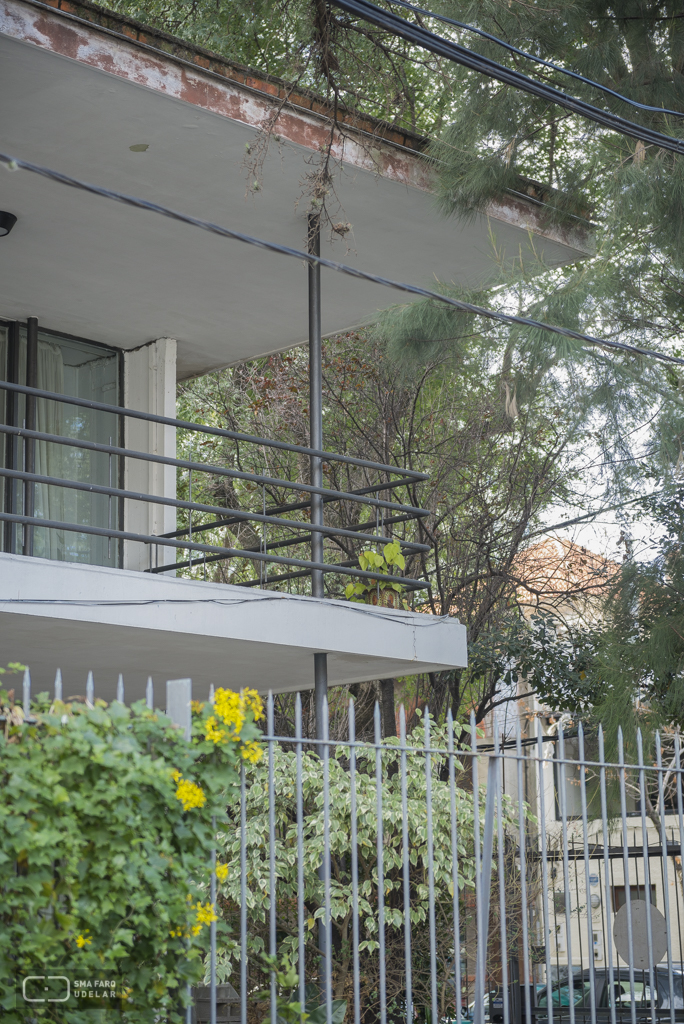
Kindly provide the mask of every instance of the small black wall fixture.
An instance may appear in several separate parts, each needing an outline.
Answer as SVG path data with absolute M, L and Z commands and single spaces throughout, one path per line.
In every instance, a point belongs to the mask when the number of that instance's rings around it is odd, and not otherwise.
M 16 215 L 5 211 L 0 211 L 0 237 L 8 235 L 16 223 L 17 219 Z

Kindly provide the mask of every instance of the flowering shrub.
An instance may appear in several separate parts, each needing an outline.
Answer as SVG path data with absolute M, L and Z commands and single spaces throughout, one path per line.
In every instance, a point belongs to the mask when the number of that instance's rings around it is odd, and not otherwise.
M 227 808 L 238 784 L 240 761 L 256 762 L 261 752 L 255 720 L 262 714 L 257 694 L 218 690 L 216 705 L 193 704 L 192 740 L 188 742 L 166 716 L 138 703 L 129 708 L 119 703 L 67 704 L 39 695 L 31 709 L 35 721 L 27 721 L 6 690 L 0 689 L 0 852 L 0 1017 L 9 1024 L 28 1021 L 27 1010 L 15 1005 L 15 979 L 27 973 L 52 973 L 59 968 L 110 970 L 123 979 L 128 998 L 123 1019 L 131 1024 L 146 1023 L 160 1014 L 166 1022 L 180 1021 L 186 986 L 202 978 L 201 959 L 208 943 L 207 927 L 217 917 L 206 898 L 213 842 L 212 816 L 225 828 Z M 30 1019 L 84 1024 L 92 1011 L 69 1012 L 49 1007 L 31 1009 Z M 97 1010 L 92 1019 L 105 1024 L 111 1011 Z

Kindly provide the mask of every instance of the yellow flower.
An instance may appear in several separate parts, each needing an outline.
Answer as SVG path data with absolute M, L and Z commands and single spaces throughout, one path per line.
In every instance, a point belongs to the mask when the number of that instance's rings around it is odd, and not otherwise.
M 259 743 L 255 741 L 250 741 L 242 745 L 241 750 L 241 755 L 244 760 L 255 763 L 262 757 L 263 751 Z
M 215 914 L 213 904 L 209 903 L 203 905 L 200 901 L 195 905 L 196 917 L 196 922 L 193 928 L 193 933 L 197 934 L 201 927 L 212 923 L 218 920 L 218 916 Z
M 219 719 L 233 730 L 234 735 L 239 733 L 244 723 L 245 715 L 245 708 L 242 695 L 224 688 L 220 688 L 215 692 L 214 710 Z
M 92 941 L 90 937 L 88 937 L 88 930 L 86 930 L 86 935 L 80 934 L 76 937 L 76 945 L 81 949 L 85 946 L 91 944 Z
M 200 714 L 204 707 L 204 703 L 196 700 L 191 700 L 191 711 L 194 713 Z
M 254 689 L 243 689 L 239 693 L 225 688 L 220 688 L 215 692 L 214 705 L 214 714 L 206 721 L 205 738 L 217 744 L 223 742 L 227 739 L 238 739 L 247 715 L 250 711 L 256 721 L 263 717 L 263 708 L 260 696 Z M 219 721 L 228 727 L 228 731 L 220 728 Z M 249 760 L 258 760 L 258 756 L 251 756 Z
M 229 870 L 228 864 L 221 863 L 217 863 L 215 872 L 217 878 L 219 882 L 224 882 L 228 876 Z
M 217 744 L 218 744 L 224 741 L 227 737 L 226 732 L 218 727 L 216 716 L 212 716 L 206 721 L 205 738 Z
M 180 778 L 175 780 L 178 784 L 176 792 L 176 798 L 182 803 L 184 812 L 190 809 L 202 807 L 206 802 L 206 797 L 201 787 L 192 781 Z
M 178 782 L 182 777 L 181 772 L 177 769 L 173 771 L 172 776 L 173 781 Z

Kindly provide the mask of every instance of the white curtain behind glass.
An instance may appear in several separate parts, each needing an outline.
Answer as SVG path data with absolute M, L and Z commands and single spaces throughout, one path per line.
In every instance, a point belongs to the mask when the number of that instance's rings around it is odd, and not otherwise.
M 64 367 L 61 349 L 55 343 L 38 340 L 38 388 L 58 393 L 64 393 Z M 65 522 L 65 488 L 44 484 L 35 484 L 35 518 Z M 35 473 L 64 479 L 64 447 L 58 444 L 37 440 L 35 448 Z M 64 407 L 63 403 L 38 398 L 36 405 L 36 428 L 40 433 L 63 434 Z M 34 536 L 34 555 L 54 559 L 63 559 L 65 555 L 65 531 L 36 529 Z

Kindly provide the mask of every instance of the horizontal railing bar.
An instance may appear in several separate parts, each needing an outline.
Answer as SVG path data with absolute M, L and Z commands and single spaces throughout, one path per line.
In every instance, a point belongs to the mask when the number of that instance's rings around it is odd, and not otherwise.
M 307 510 L 311 508 L 311 501 L 292 503 L 268 507 L 266 514 L 271 515 L 280 514 L 284 512 Z M 354 489 L 347 493 L 355 495 L 365 495 L 374 492 L 396 488 L 405 484 L 405 479 L 371 486 L 364 488 Z M 416 517 L 412 515 L 407 517 L 383 517 L 383 524 L 387 525 L 396 522 L 412 521 Z M 182 529 L 165 533 L 159 536 L 174 537 L 186 536 L 190 531 L 187 527 Z M 207 524 L 201 524 L 197 527 L 198 531 L 212 528 L 216 525 L 230 525 L 230 520 L 223 523 Z M 323 497 L 324 504 L 340 500 L 333 497 Z M 358 529 L 373 526 L 372 521 L 364 524 L 359 524 Z M 347 529 L 355 529 L 358 527 L 347 527 Z M 432 550 L 427 545 L 425 550 Z M 193 524 L 193 534 L 196 528 Z
M 263 543 L 258 546 L 249 547 L 244 549 L 246 551 L 256 552 L 266 550 L 272 550 L 304 544 L 305 546 L 309 542 L 307 537 L 295 537 L 269 542 L 264 547 Z M 198 565 L 197 560 L 192 561 L 171 563 L 164 566 L 155 566 L 151 569 L 143 570 L 146 572 L 158 573 L 172 569 L 179 569 Z M 221 560 L 220 556 L 216 556 L 213 560 L 217 561 Z
M 161 574 L 168 571 L 189 568 L 197 568 L 214 563 L 228 560 L 231 556 L 221 554 L 191 561 L 187 560 L 182 562 L 168 563 L 162 566 L 156 566 L 141 571 L 150 574 Z M 269 576 L 267 580 L 254 579 L 231 582 L 231 586 L 262 588 L 269 585 L 293 579 L 309 578 L 311 574 L 311 569 Z M 423 582 L 419 588 L 412 586 L 407 578 L 401 577 L 403 584 L 407 591 L 413 591 L 417 589 L 427 589 Z M 342 569 L 358 564 L 351 560 L 337 563 L 328 563 Z M 381 580 L 388 578 L 382 575 Z M 288 543 L 295 543 L 295 541 L 289 541 Z
M 288 481 L 231 469 L 184 460 L 173 459 L 169 457 L 78 439 L 8 425 L 0 423 L 0 433 L 7 433 L 30 439 L 39 440 L 115 455 L 121 457 L 137 459 L 141 461 L 194 470 L 212 475 L 225 476 L 292 490 L 300 490 L 315 494 L 328 495 L 338 499 L 354 501 L 365 505 L 410 513 L 415 517 L 423 517 L 429 515 L 428 511 L 414 507 L 325 488 L 319 488 L 313 485 Z
M 305 571 L 296 572 L 280 574 L 269 578 L 268 583 L 284 582 L 291 579 L 304 578 L 310 574 Z M 234 586 L 251 587 L 258 586 L 259 581 L 248 580 L 236 582 Z M 353 560 L 336 563 L 343 567 L 351 566 L 356 564 Z
M 330 748 L 347 746 L 364 747 L 370 750 L 380 750 L 386 753 L 409 752 L 425 754 L 430 753 L 456 757 L 485 758 L 515 762 L 519 760 L 550 763 L 547 759 L 532 755 L 520 758 L 516 753 L 505 754 L 500 744 L 498 753 L 491 747 L 486 748 L 458 747 L 451 751 L 446 748 L 427 746 L 413 746 L 408 744 L 358 741 L 309 738 L 302 738 L 301 742 L 305 745 L 318 746 L 325 744 Z M 684 779 L 684 767 L 668 769 L 656 766 L 603 761 L 599 762 L 564 759 L 562 762 L 554 758 L 552 763 L 563 763 L 577 767 L 581 766 L 642 771 L 664 775 L 669 770 L 674 778 L 680 774 Z M 263 734 L 259 741 L 275 741 L 291 743 L 296 742 L 293 737 Z M 435 616 L 427 613 L 424 617 L 428 625 L 435 625 L 451 616 Z M 508 741 L 505 746 L 513 752 L 516 747 L 515 741 Z M 543 735 L 542 742 L 551 742 L 557 738 Z
M 74 396 L 70 396 L 0 380 L 0 388 L 23 394 L 123 416 L 170 426 L 180 429 L 192 430 L 212 435 L 311 456 L 316 456 L 325 461 L 332 461 L 395 474 L 400 473 L 410 476 L 411 480 L 417 482 L 429 480 L 429 475 L 412 470 L 339 454 L 257 436 L 177 419 L 99 402 Z
M 619 846 L 609 846 L 605 851 L 603 845 L 598 846 L 590 841 L 588 856 L 588 860 L 617 859 L 622 859 L 625 855 L 631 859 L 639 859 L 644 857 L 644 849 L 643 845 L 623 847 Z M 563 850 L 547 849 L 545 854 L 537 850 L 526 851 L 526 857 L 532 861 L 540 861 L 544 859 L 551 862 L 563 860 L 564 854 Z M 681 844 L 668 842 L 665 851 L 661 844 L 653 845 L 648 847 L 648 856 L 653 857 L 661 857 L 664 851 L 667 856 L 681 856 Z M 569 842 L 567 852 L 570 861 L 583 861 L 585 857 L 583 847 Z M 567 817 L 569 825 L 574 820 L 581 821 L 581 817 L 575 818 Z M 590 822 L 598 819 L 589 818 Z M 670 811 L 673 815 L 678 812 Z
M 221 507 L 186 501 L 185 500 L 131 491 L 119 488 L 31 473 L 0 467 L 0 477 L 5 477 L 105 495 L 195 511 L 206 512 L 217 514 L 222 511 Z M 373 543 L 378 539 L 388 541 L 392 539 L 370 534 L 358 534 L 352 531 L 329 526 L 306 523 L 239 510 L 227 509 L 229 513 L 239 521 L 254 521 L 265 524 L 302 530 L 305 536 L 292 542 L 303 543 L 310 532 L 320 532 L 327 536 L 347 536 L 353 539 L 361 539 Z M 430 550 L 427 546 L 404 542 L 404 546 L 424 550 Z
M 75 524 L 24 516 L 0 511 L 0 521 L 12 522 L 35 527 L 132 541 L 141 543 L 158 545 L 213 554 L 224 554 L 228 557 L 244 558 L 248 560 L 257 560 L 276 564 L 291 565 L 309 569 L 318 569 L 324 572 L 337 572 L 359 578 L 398 583 L 416 589 L 427 589 L 429 585 L 422 581 L 342 567 L 325 563 L 320 563 L 255 552 L 248 552 L 241 549 L 221 548 L 211 545 L 204 545 L 136 533 L 128 531 L 101 528 L 82 524 Z

